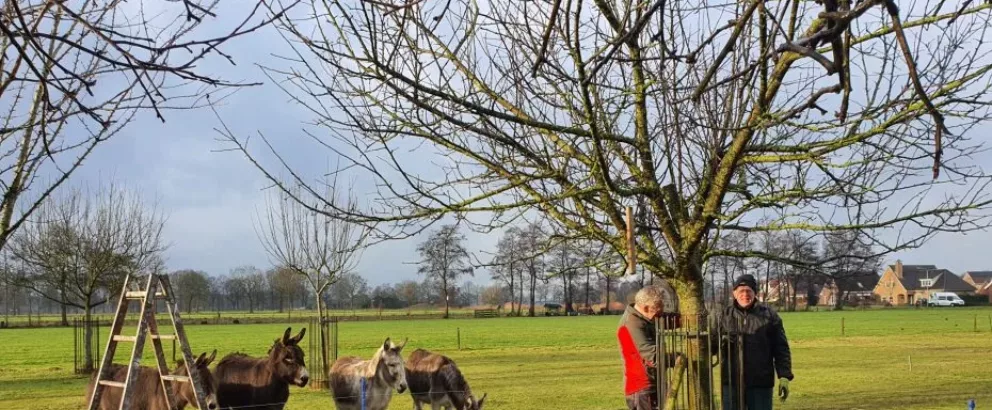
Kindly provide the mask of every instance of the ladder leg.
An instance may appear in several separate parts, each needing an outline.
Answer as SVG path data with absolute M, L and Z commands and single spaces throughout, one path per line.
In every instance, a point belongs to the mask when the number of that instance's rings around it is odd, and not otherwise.
M 107 373 L 112 362 L 116 351 L 117 343 L 114 339 L 114 336 L 120 334 L 128 309 L 128 300 L 126 296 L 127 291 L 130 280 L 129 274 L 125 278 L 117 309 L 108 337 L 104 355 L 97 373 L 93 388 L 87 408 L 90 410 L 96 410 L 104 387 L 99 382 L 107 378 Z
M 154 274 L 149 274 L 149 278 L 144 298 L 142 300 L 142 306 L 138 326 L 127 375 L 124 385 L 120 407 L 120 410 L 130 410 L 133 394 L 130 394 L 138 377 L 139 366 L 142 355 L 148 328 L 147 316 L 154 310 L 156 283 Z
M 160 376 L 170 375 L 170 369 L 166 361 L 161 341 L 158 337 L 152 337 L 152 342 L 154 349 L 158 368 Z M 172 400 L 173 396 L 172 383 L 160 377 L 160 382 L 162 386 L 165 397 L 167 408 L 172 409 L 173 407 Z M 154 302 L 153 303 L 153 308 L 148 315 L 146 319 L 148 325 L 149 333 L 153 335 L 159 335 L 158 327 L 154 313 L 155 313 Z
M 201 376 L 198 369 L 193 364 L 194 357 L 190 347 L 180 315 L 175 305 L 170 281 L 167 275 L 163 275 L 159 277 L 162 285 L 162 290 L 165 295 L 166 308 L 171 319 L 175 330 L 175 334 L 186 366 L 189 374 L 194 393 L 197 408 L 203 410 L 207 409 L 206 396 L 203 388 L 205 381 Z

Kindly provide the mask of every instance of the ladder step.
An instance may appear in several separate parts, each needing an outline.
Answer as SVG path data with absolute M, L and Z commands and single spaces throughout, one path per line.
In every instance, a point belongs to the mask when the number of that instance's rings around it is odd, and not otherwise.
M 101 385 L 111 387 L 124 388 L 126 385 L 122 382 L 113 381 L 107 380 L 103 380 L 99 381 L 100 386 Z
M 136 336 L 117 335 L 113 335 L 112 339 L 117 342 L 136 342 L 137 338 Z
M 187 376 L 173 375 L 163 375 L 162 374 L 161 379 L 179 382 L 189 383 L 191 379 Z
M 153 335 L 150 335 L 152 339 L 167 340 L 176 340 L 177 336 L 173 334 L 165 334 L 157 335 L 151 334 Z
M 147 292 L 144 291 L 128 291 L 125 298 L 135 300 L 140 300 L 144 298 Z M 165 294 L 161 292 L 155 292 L 155 298 L 163 299 L 165 298 Z

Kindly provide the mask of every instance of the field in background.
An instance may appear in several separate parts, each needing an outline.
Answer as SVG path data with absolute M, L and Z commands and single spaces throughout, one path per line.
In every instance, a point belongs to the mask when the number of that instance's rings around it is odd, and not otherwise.
M 783 405 L 775 404 L 781 409 L 964 409 L 968 399 L 975 399 L 980 409 L 992 405 L 992 355 L 988 354 L 992 341 L 992 308 L 946 308 L 794 313 L 782 313 L 792 348 L 796 379 L 792 384 L 793 396 Z M 361 322 L 341 322 L 340 354 L 368 357 L 385 337 L 409 338 L 408 349 L 423 347 L 452 356 L 465 373 L 475 392 L 489 392 L 491 410 L 558 409 L 623 409 L 620 362 L 614 339 L 617 316 Z M 68 328 L 0 329 L 0 409 L 82 409 L 86 379 L 72 374 L 72 330 Z M 188 331 L 195 353 L 218 348 L 218 357 L 235 350 L 262 356 L 273 340 L 284 332 L 286 324 L 190 326 Z M 293 388 L 287 409 L 333 409 L 328 392 Z M 396 397 L 390 409 L 412 409 L 408 393 Z M 462 350 L 457 350 L 456 329 L 461 331 Z M 129 348 L 116 356 L 121 362 Z M 841 336 L 842 317 L 845 335 Z M 979 332 L 973 331 L 977 320 Z

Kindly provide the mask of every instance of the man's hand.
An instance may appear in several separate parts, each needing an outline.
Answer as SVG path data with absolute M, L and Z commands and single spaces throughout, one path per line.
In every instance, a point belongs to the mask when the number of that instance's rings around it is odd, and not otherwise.
M 779 386 L 778 395 L 782 401 L 785 401 L 789 395 L 789 379 L 785 378 L 779 378 Z

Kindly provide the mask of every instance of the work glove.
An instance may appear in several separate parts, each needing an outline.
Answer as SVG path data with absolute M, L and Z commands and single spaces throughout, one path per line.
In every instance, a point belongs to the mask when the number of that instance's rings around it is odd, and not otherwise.
M 779 384 L 778 395 L 782 401 L 786 400 L 789 394 L 789 385 L 790 381 L 786 378 L 779 378 Z

